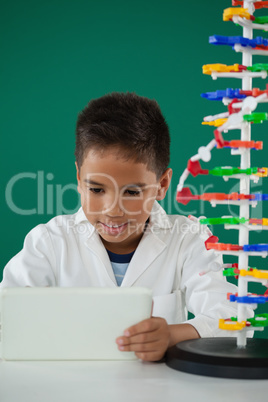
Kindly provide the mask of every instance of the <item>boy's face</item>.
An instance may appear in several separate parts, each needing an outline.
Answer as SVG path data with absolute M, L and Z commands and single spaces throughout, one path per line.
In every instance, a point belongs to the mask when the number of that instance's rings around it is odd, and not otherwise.
M 162 200 L 165 196 L 170 183 L 172 172 L 169 168 L 158 180 L 155 173 L 149 170 L 146 164 L 120 158 L 118 151 L 111 149 L 101 152 L 90 149 L 79 171 L 77 167 L 78 190 L 81 195 L 81 203 L 84 213 L 91 224 L 95 227 L 102 239 L 104 246 L 109 250 L 113 252 L 122 254 L 131 252 L 135 250 L 142 236 L 146 222 L 150 215 L 155 200 Z

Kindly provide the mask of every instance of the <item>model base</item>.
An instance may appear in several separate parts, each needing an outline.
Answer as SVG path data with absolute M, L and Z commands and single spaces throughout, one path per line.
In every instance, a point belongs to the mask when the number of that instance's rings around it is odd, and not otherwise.
M 215 377 L 243 379 L 268 379 L 268 339 L 247 339 L 247 346 L 244 348 L 237 348 L 237 338 L 222 338 L 204 338 L 193 340 L 184 341 L 176 345 L 168 350 L 166 359 L 166 363 L 169 367 L 180 371 L 199 375 Z

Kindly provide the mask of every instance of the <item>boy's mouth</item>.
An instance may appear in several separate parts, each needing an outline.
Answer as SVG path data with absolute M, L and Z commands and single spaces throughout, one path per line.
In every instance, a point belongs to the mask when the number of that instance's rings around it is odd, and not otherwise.
M 121 233 L 125 230 L 128 225 L 128 222 L 120 224 L 106 224 L 102 222 L 99 222 L 101 226 L 103 231 L 108 234 L 113 235 L 117 235 Z

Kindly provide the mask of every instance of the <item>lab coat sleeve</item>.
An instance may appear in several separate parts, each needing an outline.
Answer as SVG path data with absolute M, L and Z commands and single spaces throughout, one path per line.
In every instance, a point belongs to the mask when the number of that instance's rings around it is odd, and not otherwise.
M 208 269 L 211 263 L 215 262 L 222 263 L 222 258 L 212 250 L 207 251 L 204 243 L 208 236 L 204 235 L 194 236 L 184 242 L 185 256 L 183 264 L 181 280 L 181 289 L 185 296 L 187 310 L 196 316 L 186 322 L 194 326 L 201 337 L 228 336 L 232 336 L 230 331 L 223 331 L 218 328 L 220 318 L 229 318 L 237 315 L 237 308 L 236 303 L 232 303 L 227 300 L 227 293 L 233 293 L 237 292 L 237 287 L 227 281 L 222 274 L 222 269 L 218 272 L 210 272 L 200 277 L 199 273 Z M 252 309 L 248 308 L 248 317 L 253 317 Z M 247 335 L 252 337 L 252 334 Z
M 25 238 L 23 249 L 9 261 L 3 272 L 3 279 L 0 284 L 0 288 L 7 287 L 24 287 L 28 286 L 32 287 L 37 286 L 43 287 L 48 286 L 56 286 L 56 276 L 54 271 L 56 266 L 55 254 L 53 248 L 53 244 L 49 234 L 45 225 L 39 225 L 31 230 Z

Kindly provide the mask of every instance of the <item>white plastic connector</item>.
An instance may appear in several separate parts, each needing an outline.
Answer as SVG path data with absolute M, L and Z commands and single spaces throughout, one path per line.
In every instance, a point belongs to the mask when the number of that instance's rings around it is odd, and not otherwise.
M 264 31 L 268 31 L 268 24 L 258 24 L 254 23 L 251 21 L 244 18 L 242 18 L 238 16 L 233 16 L 232 20 L 233 20 L 234 23 L 240 25 L 240 26 L 252 29 L 256 29 Z

